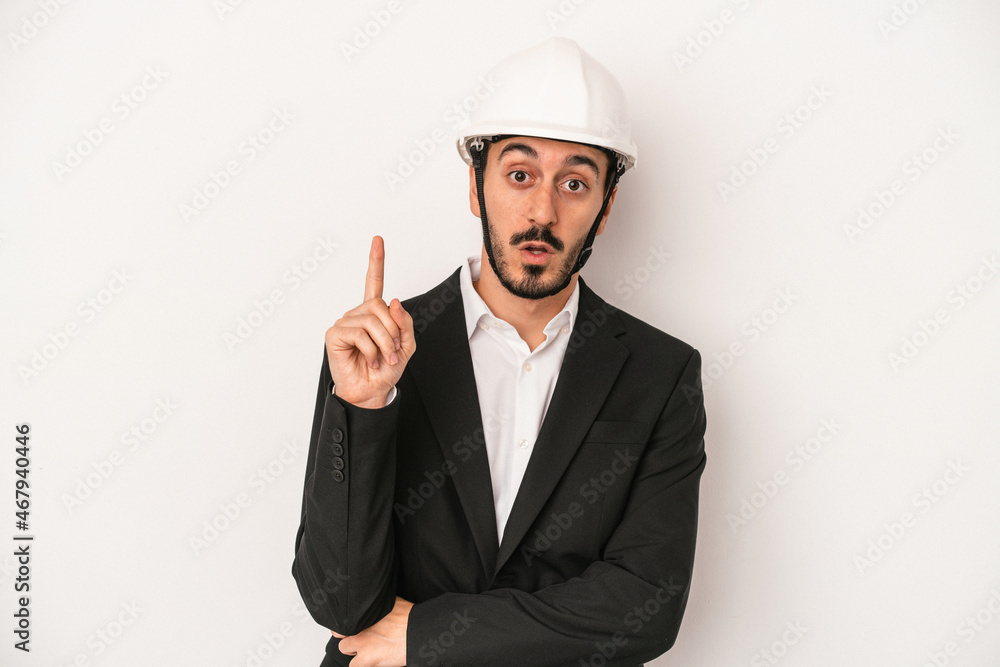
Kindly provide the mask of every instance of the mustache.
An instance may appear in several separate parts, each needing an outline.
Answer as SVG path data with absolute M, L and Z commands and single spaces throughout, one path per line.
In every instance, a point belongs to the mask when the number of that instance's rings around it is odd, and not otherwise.
M 510 242 L 512 246 L 516 246 L 526 242 L 536 241 L 545 243 L 549 245 L 556 251 L 562 251 L 563 245 L 551 232 L 548 227 L 532 227 L 532 228 L 512 237 Z

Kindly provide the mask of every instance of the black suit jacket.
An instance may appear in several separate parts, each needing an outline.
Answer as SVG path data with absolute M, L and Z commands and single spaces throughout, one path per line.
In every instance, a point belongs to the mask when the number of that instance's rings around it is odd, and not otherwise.
M 407 620 L 407 658 L 410 665 L 636 665 L 660 655 L 674 643 L 687 600 L 694 559 L 699 482 L 706 461 L 703 437 L 706 423 L 701 390 L 699 353 L 687 344 L 606 303 L 580 279 L 579 309 L 561 370 L 502 538 L 498 543 L 488 460 L 459 282 L 459 269 L 436 287 L 402 303 L 414 320 L 417 349 L 401 376 L 393 403 L 378 409 L 364 409 L 331 395 L 332 381 L 324 348 L 292 573 L 308 610 L 319 624 L 350 636 L 375 623 L 393 607 L 395 594 L 415 603 Z M 331 637 L 323 665 L 347 665 L 349 660 Z

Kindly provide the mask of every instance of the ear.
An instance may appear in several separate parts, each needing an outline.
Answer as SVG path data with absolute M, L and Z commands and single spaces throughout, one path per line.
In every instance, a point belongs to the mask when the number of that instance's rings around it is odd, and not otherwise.
M 603 216 L 596 232 L 596 236 L 602 234 L 604 230 L 616 196 L 618 186 L 616 185 L 610 196 L 607 207 L 605 209 Z
M 474 216 L 480 219 L 481 215 L 476 184 L 475 171 L 474 167 L 470 164 L 469 169 L 470 184 L 469 191 L 469 197 L 470 209 Z

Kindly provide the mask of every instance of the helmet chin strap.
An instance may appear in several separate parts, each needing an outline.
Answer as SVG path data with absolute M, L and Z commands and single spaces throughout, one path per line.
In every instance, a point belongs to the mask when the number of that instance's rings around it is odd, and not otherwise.
M 592 253 L 592 246 L 596 236 L 596 233 L 615 188 L 620 177 L 624 173 L 625 169 L 623 160 L 619 158 L 615 172 L 612 177 L 605 195 L 600 211 L 590 229 L 583 247 L 570 274 L 578 272 L 584 265 Z
M 470 145 L 469 150 L 474 168 L 484 243 L 488 258 L 495 275 L 499 274 L 491 243 L 488 225 L 483 188 L 484 170 L 484 164 L 483 160 L 485 147 L 484 141 L 480 138 L 476 138 Z
M 482 225 L 484 244 L 491 267 L 496 275 L 500 275 L 496 262 L 490 238 L 483 186 L 485 165 L 484 160 L 485 143 L 481 138 L 476 138 L 471 142 L 469 149 L 475 174 L 476 184 Z M 559 292 L 569 284 L 573 274 L 580 271 L 592 253 L 592 247 L 597 231 L 618 181 L 625 169 L 624 161 L 619 157 L 616 170 L 612 177 L 606 192 L 601 208 L 588 233 L 584 245 L 579 254 L 573 268 L 567 275 L 563 282 L 555 292 Z

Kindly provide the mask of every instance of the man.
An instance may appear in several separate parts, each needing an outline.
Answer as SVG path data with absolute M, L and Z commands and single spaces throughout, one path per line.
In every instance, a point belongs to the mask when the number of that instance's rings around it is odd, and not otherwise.
M 636 665 L 664 653 L 675 640 L 688 595 L 694 558 L 699 480 L 705 464 L 699 354 L 692 347 L 606 303 L 578 276 L 595 236 L 603 232 L 615 198 L 618 177 L 636 162 L 624 94 L 614 77 L 570 39 L 555 38 L 508 58 L 489 74 L 500 85 L 460 130 L 459 152 L 470 165 L 470 209 L 482 220 L 484 248 L 434 289 L 403 302 L 382 300 L 385 251 L 381 237 L 373 237 L 363 301 L 327 331 L 292 572 L 313 619 L 333 631 L 323 665 Z

